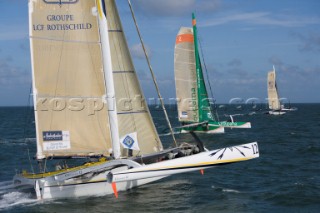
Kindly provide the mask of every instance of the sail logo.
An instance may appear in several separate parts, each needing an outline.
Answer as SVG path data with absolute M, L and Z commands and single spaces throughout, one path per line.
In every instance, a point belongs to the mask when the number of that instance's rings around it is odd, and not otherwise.
M 68 131 L 43 131 L 43 150 L 46 151 L 62 150 L 69 149 L 71 148 L 70 137 L 70 132 Z
M 271 82 L 268 82 L 269 89 L 273 89 L 275 87 L 273 83 L 274 82 L 269 81 Z
M 129 136 L 128 136 L 123 140 L 123 144 L 129 148 L 130 149 L 133 145 L 135 141 L 134 140 L 134 139 Z
M 63 136 L 62 131 L 44 131 L 43 134 L 43 141 L 61 141 L 63 140 Z
M 137 132 L 132 132 L 134 133 L 130 133 L 122 137 L 120 140 L 121 145 L 125 148 L 135 150 L 140 150 L 137 139 Z
M 188 113 L 186 111 L 182 111 L 181 114 L 181 116 L 179 117 L 184 118 L 188 118 Z
M 74 4 L 78 2 L 80 0 L 42 0 L 47 4 L 61 4 L 59 5 L 66 4 Z

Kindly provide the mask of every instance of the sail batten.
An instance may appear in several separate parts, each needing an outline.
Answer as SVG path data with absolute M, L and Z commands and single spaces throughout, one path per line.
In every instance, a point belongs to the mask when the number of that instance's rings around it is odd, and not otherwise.
M 92 41 L 90 42 L 86 41 L 70 40 L 60 39 L 50 38 L 42 37 L 30 36 L 30 38 L 35 39 L 41 40 L 54 41 L 69 43 L 78 43 L 93 44 L 100 44 L 100 42 Z

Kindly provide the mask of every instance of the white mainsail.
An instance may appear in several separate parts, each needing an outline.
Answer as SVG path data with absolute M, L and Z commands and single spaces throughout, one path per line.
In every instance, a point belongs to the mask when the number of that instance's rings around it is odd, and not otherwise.
M 140 150 L 138 151 L 133 151 L 133 155 L 139 152 L 142 155 L 157 152 L 163 149 L 162 145 L 156 130 L 143 94 L 139 84 L 135 70 L 123 30 L 122 26 L 116 6 L 115 0 L 104 0 L 105 10 L 107 15 L 109 35 L 109 39 L 111 54 L 113 74 L 115 89 L 116 104 L 119 128 L 119 137 L 121 138 L 132 133 L 137 133 L 137 138 L 139 142 Z M 126 149 L 122 149 L 122 155 L 125 156 L 128 154 Z
M 194 40 L 193 32 L 192 28 L 182 27 L 178 33 L 176 39 L 174 61 L 175 81 L 176 87 L 176 91 L 178 110 L 178 118 L 180 122 L 199 122 L 198 101 L 198 93 L 196 69 L 195 57 Z
M 276 75 L 275 70 L 273 70 L 268 72 L 268 86 L 267 84 L 268 90 L 268 99 L 269 109 L 275 110 L 279 110 L 281 107 L 279 99 L 278 91 L 277 90 L 276 79 Z
M 53 1 L 33 0 L 29 2 L 30 36 L 33 82 L 33 89 L 37 138 L 37 159 L 53 156 L 77 156 L 110 155 L 111 143 L 110 128 L 108 120 L 107 105 L 103 99 L 106 95 L 106 88 L 104 80 L 104 72 L 102 60 L 101 42 L 99 32 L 95 0 L 77 1 Z

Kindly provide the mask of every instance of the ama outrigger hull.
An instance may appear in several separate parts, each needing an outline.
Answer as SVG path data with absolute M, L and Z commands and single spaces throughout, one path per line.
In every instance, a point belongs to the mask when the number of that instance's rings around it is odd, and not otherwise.
M 196 125 L 190 125 L 182 126 L 181 129 L 181 133 L 186 133 L 190 132 L 203 133 L 212 134 L 225 133 L 224 128 L 251 128 L 251 123 L 249 122 L 229 122 L 225 121 L 219 122 L 213 121 L 209 121 L 208 123 Z
M 171 175 L 175 174 L 188 172 L 205 169 L 232 163 L 248 160 L 259 157 L 258 144 L 255 142 L 251 143 L 242 145 L 224 148 L 212 151 L 207 151 L 194 155 L 156 163 L 123 171 L 111 172 L 108 176 L 108 182 L 112 183 L 113 182 L 117 183 L 119 182 L 139 180 L 145 178 L 151 178 Z
M 146 165 L 138 163 L 132 160 L 127 159 L 115 160 L 105 162 L 93 163 L 87 166 L 78 167 L 50 173 L 38 174 L 22 174 L 14 176 L 14 185 L 18 188 L 29 188 L 35 192 L 37 199 L 51 199 L 71 197 L 94 196 L 101 196 L 115 193 L 117 195 L 117 191 L 123 191 L 149 183 L 156 181 L 171 175 L 205 169 L 232 163 L 248 160 L 259 157 L 258 144 L 256 142 L 247 144 L 224 148 L 212 151 L 207 151 L 191 155 L 168 160 L 164 160 L 159 162 Z

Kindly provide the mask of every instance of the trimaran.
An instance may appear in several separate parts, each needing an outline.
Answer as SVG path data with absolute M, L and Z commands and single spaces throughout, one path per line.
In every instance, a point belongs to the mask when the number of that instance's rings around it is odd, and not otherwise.
M 34 106 L 37 148 L 36 159 L 39 165 L 39 173 L 24 171 L 14 176 L 13 182 L 16 188 L 34 191 L 37 199 L 48 199 L 113 194 L 118 195 L 118 191 L 122 191 L 158 180 L 175 174 L 205 169 L 259 157 L 258 146 L 256 142 L 208 151 L 199 140 L 195 145 L 183 143 L 175 148 L 164 149 L 155 127 L 140 87 L 125 38 L 116 6 L 115 0 L 29 0 L 29 25 L 32 69 Z M 54 162 L 56 167 L 50 169 L 49 164 Z M 69 161 L 73 161 L 79 165 L 70 165 Z
M 175 49 L 174 65 L 176 89 L 178 112 L 178 120 L 182 123 L 182 127 L 178 127 L 179 131 L 183 133 L 187 132 L 210 133 L 223 133 L 225 127 L 234 128 L 251 128 L 250 122 L 234 122 L 231 115 L 231 121 L 219 121 L 219 118 L 211 107 L 210 101 L 207 90 L 200 58 L 197 35 L 197 31 L 195 15 L 192 13 L 192 22 L 193 28 L 187 27 L 181 27 L 176 38 Z

